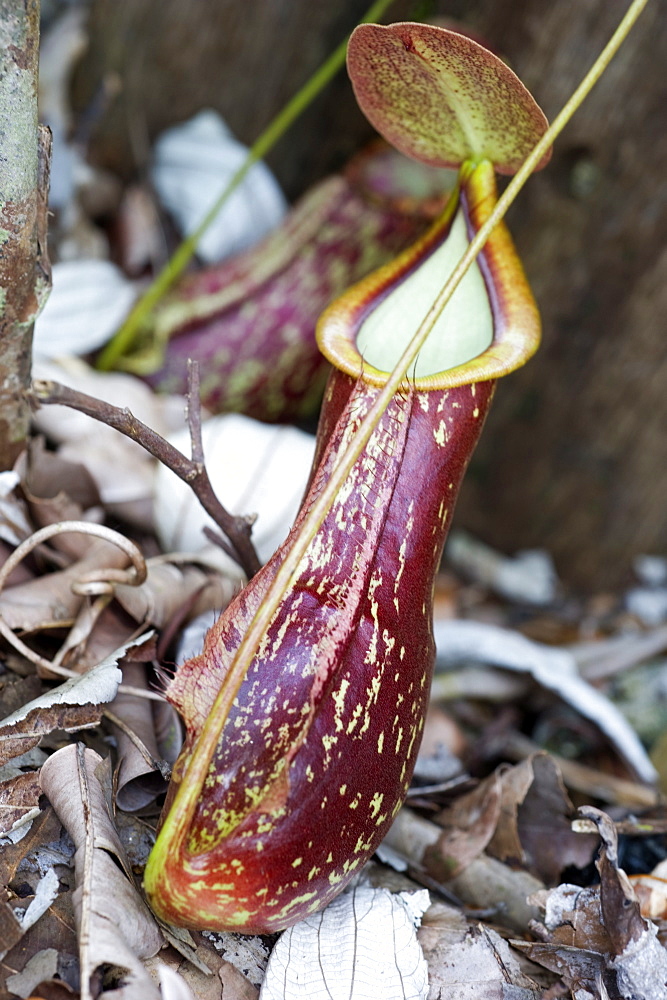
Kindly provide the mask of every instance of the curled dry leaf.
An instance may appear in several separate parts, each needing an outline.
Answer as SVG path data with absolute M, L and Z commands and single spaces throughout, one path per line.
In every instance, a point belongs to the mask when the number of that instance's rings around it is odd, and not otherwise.
M 92 539 L 87 555 L 65 569 L 52 572 L 5 590 L 0 597 L 0 613 L 10 629 L 25 632 L 34 632 L 52 628 L 62 628 L 73 623 L 85 598 L 72 587 L 91 572 L 119 569 L 127 564 L 127 557 L 122 551 L 105 542 Z
M 19 774 L 10 779 L 0 783 L 0 837 L 13 831 L 36 816 L 40 810 L 38 804 L 41 791 L 38 774 L 34 771 Z
M 516 945 L 534 961 L 558 973 L 573 991 L 577 1000 L 599 996 L 598 985 L 603 975 L 611 984 L 614 995 L 635 1000 L 665 1000 L 667 996 L 667 952 L 658 940 L 656 925 L 642 917 L 638 900 L 626 873 L 618 866 L 617 839 L 614 825 L 607 815 L 587 805 L 579 810 L 580 815 L 597 827 L 602 843 L 599 859 L 596 864 L 600 875 L 600 885 L 582 889 L 576 886 L 561 885 L 543 897 L 544 923 L 535 927 L 544 943 Z
M 221 575 L 204 565 L 196 565 L 193 561 L 180 564 L 168 557 L 160 557 L 147 561 L 147 580 L 137 588 L 121 584 L 115 590 L 115 597 L 121 605 L 137 622 L 163 627 L 185 607 L 191 606 L 190 614 L 194 616 L 213 609 L 218 613 L 228 605 L 238 589 L 238 581 Z
M 126 1000 L 158 1000 L 159 994 L 140 959 L 155 955 L 163 943 L 158 927 L 134 886 L 121 843 L 109 814 L 104 792 L 96 773 L 102 759 L 92 750 L 72 745 L 55 752 L 43 766 L 41 774 L 42 788 L 75 844 L 75 870 L 76 888 L 72 897 L 77 921 L 82 1000 L 92 1000 L 94 973 L 104 965 L 120 970 L 119 978 L 125 985 Z
M 346 1000 L 351 997 L 362 997 L 366 1000 L 426 1000 L 428 989 L 426 964 L 416 937 L 416 928 L 430 903 L 428 891 L 394 894 L 382 889 L 356 888 L 335 899 L 325 910 L 307 918 L 286 930 L 272 951 L 259 1000 Z
M 548 884 L 553 884 L 564 869 L 571 865 L 582 868 L 589 864 L 597 843 L 596 836 L 577 833 L 572 830 L 570 821 L 574 808 L 567 794 L 557 765 L 547 753 L 537 753 L 516 766 L 504 770 L 499 779 L 501 804 L 498 825 L 488 846 L 488 853 L 504 861 L 519 864 Z
M 367 24 L 359 25 L 351 36 L 348 48 L 348 69 L 358 103 L 371 124 L 395 147 L 409 156 L 435 166 L 457 167 L 466 160 L 489 159 L 500 173 L 514 174 L 546 130 L 548 122 L 530 94 L 516 76 L 501 60 L 471 38 L 432 25 L 404 22 L 386 26 Z M 539 164 L 540 169 L 549 161 L 548 153 Z
M 497 772 L 481 783 L 472 791 L 459 797 L 448 809 L 442 811 L 437 818 L 438 826 L 444 828 L 437 841 L 425 849 L 423 861 L 431 874 L 445 883 L 465 869 L 472 860 L 483 852 L 493 835 L 500 817 L 501 803 L 501 788 L 500 777 Z
M 122 676 L 117 664 L 124 651 L 122 649 L 80 677 L 73 678 L 29 702 L 0 722 L 0 764 L 22 754 L 39 743 L 43 736 L 57 729 L 72 732 L 97 725 L 101 718 L 104 705 L 112 701 L 116 695 Z
M 152 703 L 145 699 L 120 692 L 116 698 L 113 707 L 113 716 L 120 720 L 127 728 L 114 727 L 116 735 L 119 762 L 116 789 L 116 804 L 122 810 L 132 812 L 142 809 L 166 790 L 166 781 L 158 766 L 159 753 L 153 720 Z M 125 660 L 122 666 L 123 682 L 135 689 L 148 689 L 144 664 Z

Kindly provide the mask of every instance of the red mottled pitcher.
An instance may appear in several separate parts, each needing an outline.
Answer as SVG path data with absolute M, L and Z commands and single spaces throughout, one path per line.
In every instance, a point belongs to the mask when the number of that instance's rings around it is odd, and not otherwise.
M 321 417 L 316 467 L 305 503 L 289 538 L 209 631 L 203 653 L 179 669 L 166 694 L 185 719 L 188 737 L 174 773 L 162 828 L 146 869 L 145 885 L 157 914 L 178 925 L 272 934 L 326 905 L 362 866 L 382 839 L 406 795 L 420 741 L 434 659 L 431 624 L 433 583 L 461 480 L 480 433 L 493 394 L 495 378 L 521 365 L 536 349 L 540 335 L 537 310 L 505 226 L 499 224 L 432 331 L 404 387 L 393 398 L 300 563 L 225 719 L 212 721 L 209 714 L 240 643 L 303 520 L 417 326 L 470 239 L 487 218 L 496 201 L 493 166 L 487 161 L 462 166 L 459 184 L 443 215 L 412 249 L 352 289 L 325 312 L 318 330 L 319 345 L 334 366 Z M 221 732 L 201 788 L 189 785 L 189 771 L 203 729 L 216 724 Z

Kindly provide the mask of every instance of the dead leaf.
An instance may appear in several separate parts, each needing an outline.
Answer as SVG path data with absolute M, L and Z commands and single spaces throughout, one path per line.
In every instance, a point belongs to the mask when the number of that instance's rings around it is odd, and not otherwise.
M 543 994 L 542 989 L 522 972 L 518 957 L 506 942 L 492 929 L 478 925 L 469 929 L 457 940 L 452 940 L 450 936 L 439 936 L 431 929 L 419 928 L 418 938 L 423 947 L 429 970 L 429 987 L 428 1000 L 438 1000 L 445 997 L 449 1000 L 528 1000 L 540 1000 Z
M 209 569 L 189 563 L 178 564 L 166 556 L 147 561 L 147 578 L 144 583 L 136 587 L 121 585 L 116 588 L 115 597 L 123 608 L 135 621 L 160 627 L 165 625 L 179 610 L 197 598 L 192 608 L 191 616 L 213 609 L 219 614 L 230 602 L 238 590 L 238 581 L 229 579 Z
M 522 932 L 526 930 L 531 921 L 537 918 L 539 911 L 536 907 L 527 902 L 527 897 L 545 887 L 542 883 L 527 872 L 513 869 L 494 858 L 482 853 L 471 860 L 465 869 L 446 883 L 445 888 L 463 902 L 485 911 L 492 907 L 495 922 Z M 417 870 L 421 868 L 431 875 L 430 866 L 433 862 L 433 847 L 441 837 L 441 830 L 436 824 L 417 815 L 411 810 L 404 807 L 399 812 L 383 843 L 410 861 Z
M 120 693 L 115 698 L 112 715 L 119 719 L 128 729 L 115 726 L 119 762 L 117 775 L 116 804 L 122 810 L 132 812 L 142 809 L 166 790 L 167 782 L 157 766 L 159 754 L 155 733 L 151 702 L 131 694 Z M 148 690 L 144 664 L 127 660 L 122 663 L 123 683 L 137 689 Z
M 536 927 L 546 941 L 541 944 L 517 944 L 532 960 L 558 972 L 577 997 L 598 997 L 597 987 L 602 977 L 611 980 L 617 996 L 633 1000 L 667 1000 L 667 952 L 658 941 L 656 925 L 641 916 L 639 903 L 627 875 L 618 865 L 616 830 L 608 815 L 587 805 L 579 810 L 579 814 L 596 827 L 602 840 L 600 856 L 596 864 L 600 875 L 600 885 L 583 890 L 573 886 L 559 886 L 544 897 L 544 925 Z M 572 944 L 561 943 L 569 937 Z
M 0 782 L 0 836 L 4 836 L 31 819 L 39 813 L 38 803 L 41 790 L 38 773 L 34 771 L 18 775 L 8 781 Z
M 343 1000 L 358 996 L 370 1000 L 426 1000 L 428 987 L 426 963 L 416 937 L 416 927 L 430 904 L 428 892 L 393 894 L 381 889 L 357 888 L 338 897 L 324 910 L 297 923 L 282 934 L 271 955 L 260 995 L 261 1000 L 295 1000 L 302 997 L 311 1000 Z
M 543 688 L 556 694 L 583 716 L 594 722 L 610 741 L 620 756 L 640 780 L 650 783 L 657 781 L 656 772 L 635 732 L 611 701 L 579 676 L 574 656 L 563 649 L 556 649 L 530 640 L 518 633 L 481 622 L 440 620 L 433 623 L 439 666 L 457 666 L 470 662 L 483 663 L 528 674 Z
M 104 965 L 120 970 L 119 978 L 125 985 L 124 997 L 139 1000 L 156 1000 L 160 996 L 139 958 L 156 955 L 163 942 L 158 927 L 135 889 L 121 843 L 109 815 L 103 790 L 95 772 L 103 760 L 91 750 L 79 746 L 67 746 L 52 755 L 42 768 L 41 777 L 43 789 L 73 840 L 76 848 L 75 861 L 76 888 L 73 897 L 78 929 L 82 1000 L 91 1000 L 95 994 L 95 972 Z
M 94 481 L 84 465 L 79 460 L 69 461 L 53 451 L 47 449 L 43 438 L 38 436 L 32 439 L 16 463 L 16 469 L 20 476 L 22 492 L 28 502 L 30 513 L 37 527 L 65 520 L 81 520 L 83 513 L 93 508 L 99 508 L 100 496 Z M 82 536 L 64 535 L 54 540 L 54 547 L 76 559 L 83 557 L 91 541 Z
M 29 997 L 40 983 L 53 978 L 57 972 L 58 956 L 57 950 L 53 948 L 38 951 L 26 964 L 20 973 L 7 977 L 6 984 L 8 990 L 17 996 L 23 998 Z
M 547 753 L 536 753 L 516 766 L 503 770 L 500 780 L 502 805 L 498 825 L 487 849 L 489 854 L 502 860 L 522 865 L 547 884 L 553 884 L 565 868 L 572 865 L 582 869 L 591 862 L 597 843 L 597 836 L 573 832 L 570 821 L 574 808 L 565 790 L 558 767 Z
M 471 791 L 461 796 L 447 809 L 438 814 L 435 822 L 444 829 L 437 841 L 426 849 L 422 860 L 429 872 L 440 881 L 446 882 L 464 870 L 473 859 L 482 853 L 493 836 L 500 816 L 501 802 L 501 788 L 500 773 L 497 771 Z
M 260 986 L 264 980 L 269 953 L 269 949 L 264 938 L 257 936 L 242 936 L 234 933 L 204 931 L 202 936 L 211 942 L 216 951 L 224 958 L 226 962 L 237 970 L 255 986 Z
M 89 728 L 99 723 L 104 705 L 114 699 L 123 676 L 116 663 L 126 650 L 122 648 L 81 677 L 73 678 L 29 702 L 0 722 L 0 764 L 5 762 L 37 745 L 43 736 L 57 729 L 73 732 L 83 728 Z
M 195 957 L 209 968 L 210 972 L 204 972 L 178 954 L 172 949 L 168 949 L 157 957 L 148 961 L 147 966 L 155 979 L 160 977 L 160 966 L 167 965 L 176 972 L 190 989 L 196 1000 L 258 1000 L 259 990 L 236 968 L 224 959 L 215 951 L 200 944 Z
M 25 502 L 17 495 L 16 488 L 19 483 L 19 476 L 17 472 L 12 470 L 0 471 L 0 539 L 14 546 L 18 545 L 26 537 L 31 533 L 31 526 L 27 516 Z

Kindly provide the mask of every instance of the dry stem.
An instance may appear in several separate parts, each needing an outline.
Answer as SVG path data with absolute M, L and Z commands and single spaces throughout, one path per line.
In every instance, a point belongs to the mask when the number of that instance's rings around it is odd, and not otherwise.
M 251 540 L 252 519 L 233 515 L 226 510 L 215 495 L 203 459 L 198 388 L 198 372 L 195 365 L 191 365 L 189 372 L 188 417 L 192 446 L 192 459 L 187 458 L 164 438 L 133 415 L 129 409 L 118 407 L 53 381 L 38 380 L 33 382 L 31 397 L 37 404 L 56 404 L 68 406 L 114 428 L 140 445 L 190 486 L 205 510 L 224 533 L 229 543 L 220 538 L 219 543 L 231 557 L 237 561 L 249 578 L 257 572 L 261 564 Z

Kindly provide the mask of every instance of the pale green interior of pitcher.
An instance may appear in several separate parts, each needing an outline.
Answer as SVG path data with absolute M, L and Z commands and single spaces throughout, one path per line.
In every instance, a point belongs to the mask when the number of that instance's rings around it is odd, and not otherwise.
M 458 263 L 469 242 L 464 212 L 459 209 L 446 238 L 441 245 L 389 293 L 361 324 L 356 340 L 357 348 L 365 362 L 387 373 L 392 370 L 424 318 L 429 308 Z M 492 312 L 481 271 L 476 261 L 468 270 L 441 314 L 422 349 L 410 374 L 418 378 L 430 376 L 465 363 L 487 350 L 492 344 L 494 333 Z

